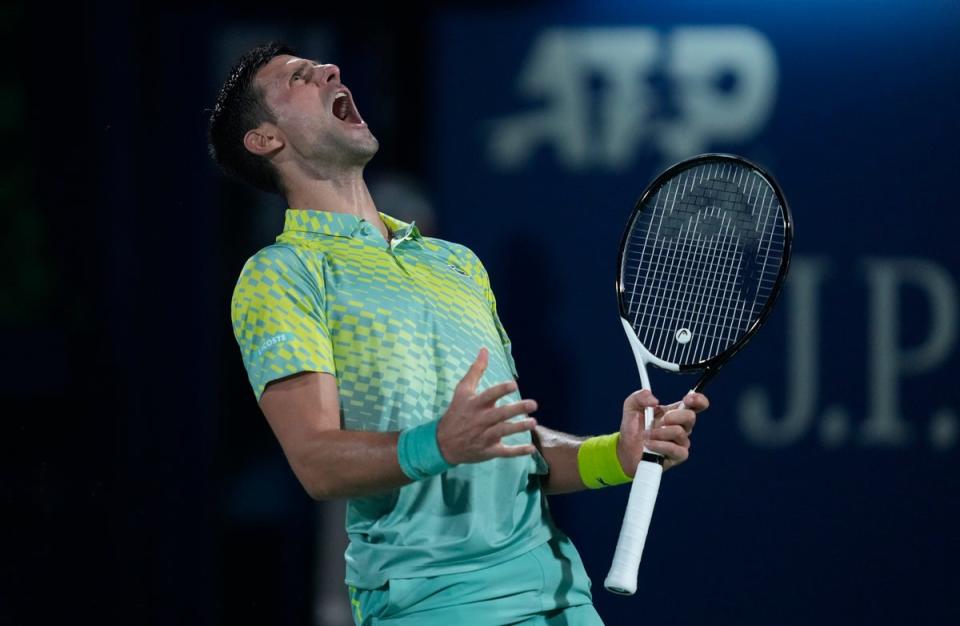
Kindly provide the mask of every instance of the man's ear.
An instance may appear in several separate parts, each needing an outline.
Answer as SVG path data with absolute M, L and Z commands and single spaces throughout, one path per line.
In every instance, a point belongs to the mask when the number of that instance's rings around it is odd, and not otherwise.
M 246 149 L 254 154 L 261 156 L 266 156 L 278 150 L 283 147 L 285 142 L 279 130 L 275 125 L 268 123 L 264 123 L 256 128 L 248 131 L 244 136 L 243 142 Z

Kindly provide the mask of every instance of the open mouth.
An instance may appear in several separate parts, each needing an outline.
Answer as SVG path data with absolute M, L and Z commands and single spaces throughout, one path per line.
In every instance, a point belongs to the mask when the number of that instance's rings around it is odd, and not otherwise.
M 363 120 L 360 116 L 355 106 L 349 93 L 345 91 L 340 91 L 335 97 L 332 106 L 332 111 L 335 117 L 344 122 L 352 124 L 364 124 Z

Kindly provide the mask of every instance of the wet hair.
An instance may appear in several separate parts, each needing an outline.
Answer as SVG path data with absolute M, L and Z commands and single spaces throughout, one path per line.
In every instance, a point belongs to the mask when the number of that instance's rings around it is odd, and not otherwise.
M 231 70 L 219 93 L 216 104 L 210 116 L 208 135 L 208 152 L 224 173 L 232 178 L 251 185 L 263 191 L 279 194 L 283 193 L 282 182 L 276 168 L 264 157 L 252 153 L 245 148 L 243 141 L 246 132 L 265 122 L 276 123 L 276 117 L 264 100 L 262 89 L 254 83 L 255 74 L 274 57 L 284 54 L 297 56 L 291 48 L 281 43 L 271 42 L 259 46 L 243 54 Z

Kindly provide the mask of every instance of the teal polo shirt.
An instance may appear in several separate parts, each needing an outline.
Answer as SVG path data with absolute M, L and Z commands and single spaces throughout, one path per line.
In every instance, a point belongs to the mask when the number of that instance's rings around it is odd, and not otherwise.
M 344 430 L 398 431 L 440 418 L 450 404 L 455 387 L 485 345 L 490 359 L 477 392 L 516 376 L 509 339 L 499 319 L 486 271 L 477 256 L 465 246 L 421 235 L 416 227 L 380 213 L 392 236 L 388 243 L 371 223 L 355 216 L 321 211 L 287 209 L 283 233 L 245 263 L 231 299 L 233 328 L 254 394 L 258 400 L 269 382 L 304 370 L 334 374 L 339 388 L 341 425 Z M 545 460 L 539 454 L 456 466 L 441 474 L 380 495 L 349 499 L 345 524 L 350 543 L 346 553 L 346 584 L 367 589 L 379 587 L 388 579 L 431 576 L 464 572 L 505 561 L 547 541 L 552 529 L 542 498 L 539 476 L 548 472 Z M 530 443 L 529 432 L 504 437 L 505 444 Z M 519 392 L 507 395 L 500 403 L 518 402 Z

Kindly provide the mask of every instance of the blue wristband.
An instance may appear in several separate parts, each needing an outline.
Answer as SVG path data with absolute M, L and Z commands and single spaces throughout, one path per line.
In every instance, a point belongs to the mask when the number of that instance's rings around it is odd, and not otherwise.
M 405 430 L 401 432 L 398 443 L 398 459 L 402 470 L 410 479 L 415 481 L 439 474 L 452 467 L 441 454 L 436 434 L 439 420 L 435 420 Z

